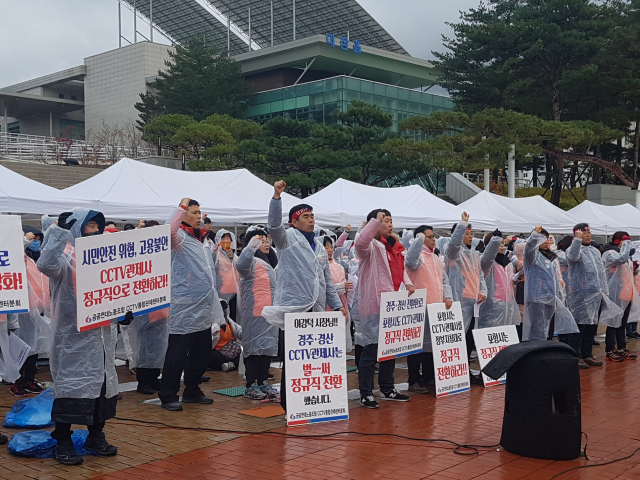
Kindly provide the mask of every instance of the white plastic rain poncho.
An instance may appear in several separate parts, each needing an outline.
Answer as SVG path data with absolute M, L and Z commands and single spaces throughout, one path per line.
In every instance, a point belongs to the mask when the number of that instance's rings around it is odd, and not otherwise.
M 436 240 L 436 247 L 443 257 L 446 251 L 446 246 L 449 241 L 450 241 L 450 237 L 442 236 L 437 239 Z
M 353 348 L 353 344 L 351 334 L 351 319 L 349 313 L 349 303 L 346 290 L 347 277 L 343 265 L 337 262 L 333 259 L 329 259 L 329 268 L 332 282 L 343 306 L 347 311 L 346 328 L 346 332 L 345 336 L 346 340 L 346 351 L 349 352 Z M 333 310 L 328 304 L 326 309 L 329 311 Z M 336 255 L 334 250 L 334 257 Z
M 640 297 L 636 289 L 634 279 L 632 262 L 629 255 L 631 248 L 631 241 L 623 241 L 621 248 L 610 245 L 605 246 L 605 250 L 602 256 L 602 261 L 604 265 L 608 281 L 609 293 L 609 299 L 624 311 L 628 306 L 631 301 L 632 304 L 629 313 L 627 323 L 639 322 L 640 318 Z M 619 314 L 601 323 L 614 328 L 619 328 L 622 324 L 622 320 L 623 314 Z
M 236 239 L 234 234 L 224 229 L 222 229 L 217 232 L 215 239 L 215 249 L 214 247 L 216 274 L 216 284 L 218 288 L 219 297 L 227 301 L 231 300 L 238 292 L 238 274 L 234 265 L 237 259 L 236 250 Z M 220 243 L 222 239 L 222 237 L 227 234 L 231 237 L 231 253 L 229 253 L 221 247 Z
M 0 314 L 0 353 L 3 353 L 0 356 L 0 377 L 4 380 L 10 383 L 13 383 L 21 377 L 20 371 L 17 365 L 13 362 L 5 363 L 3 355 L 8 355 L 10 351 L 9 346 L 9 327 L 7 314 Z
M 241 323 L 243 330 L 243 352 L 245 357 L 253 355 L 261 355 L 276 356 L 278 351 L 278 328 L 268 323 L 262 316 L 262 311 L 264 307 L 272 306 L 276 287 L 276 272 L 270 263 L 261 258 L 255 256 L 262 242 L 258 237 L 254 236 L 243 250 L 236 263 L 236 267 L 239 275 L 241 292 L 239 306 Z
M 568 265 L 567 305 L 577 324 L 594 325 L 601 323 L 607 326 L 615 316 L 624 314 L 622 310 L 608 298 L 609 291 L 607 278 L 599 249 L 594 246 L 582 244 L 582 240 L 575 238 L 572 243 L 566 251 L 566 258 Z
M 52 344 L 52 333 L 51 320 L 47 315 L 49 303 L 49 282 L 47 277 L 41 273 L 33 260 L 25 255 L 25 259 L 27 278 L 27 285 L 29 297 L 29 312 L 8 314 L 9 328 L 15 330 L 14 333 L 30 347 L 29 356 L 37 354 L 48 354 Z
M 549 259 L 540 252 L 539 246 L 547 240 L 544 235 L 533 232 L 526 243 L 523 258 L 525 277 L 525 297 L 523 325 L 523 340 L 546 340 L 549 335 L 549 327 L 551 320 L 555 314 L 554 325 L 554 333 L 560 335 L 579 332 L 573 317 L 562 301 L 562 277 L 557 259 Z
M 210 329 L 214 321 L 220 324 L 225 320 L 216 288 L 214 259 L 210 248 L 181 225 L 187 211 L 183 208 L 178 208 L 170 222 L 171 227 L 172 267 L 172 289 L 169 324 L 169 334 L 187 334 Z
M 130 368 L 136 368 L 159 369 L 163 367 L 165 355 L 168 345 L 169 328 L 168 324 L 169 320 L 169 312 L 170 308 L 165 308 L 135 317 L 131 324 L 124 328 L 128 338 L 132 354 L 132 364 Z
M 380 315 L 380 302 L 382 293 L 395 291 L 394 284 L 388 258 L 389 253 L 382 242 L 374 238 L 381 224 L 376 218 L 372 218 L 362 230 L 355 242 L 356 254 L 360 260 L 358 282 L 358 305 L 360 325 L 365 346 L 378 343 L 378 339 Z M 412 284 L 405 270 L 403 277 L 403 282 L 406 286 Z M 396 245 L 405 251 L 399 241 L 394 239 Z
M 106 379 L 106 392 L 105 396 L 108 400 L 118 394 L 118 382 L 114 362 L 115 353 L 110 324 L 81 332 L 77 330 L 75 240 L 81 237 L 84 225 L 99 213 L 88 209 L 80 208 L 73 210 L 67 221 L 76 220 L 69 231 L 53 224 L 46 232 L 37 266 L 40 271 L 49 278 L 52 317 L 53 343 L 49 357 L 51 371 L 54 382 L 53 389 L 55 398 L 88 399 L 98 399 Z
M 41 218 L 42 232 L 45 233 L 51 225 L 53 225 L 56 220 L 56 218 L 55 217 L 51 217 L 45 214 Z
M 445 270 L 448 276 L 452 290 L 454 301 L 460 301 L 466 332 L 468 329 L 474 315 L 474 307 L 480 294 L 487 295 L 487 288 L 481 267 L 480 256 L 473 246 L 469 248 L 463 241 L 468 222 L 463 221 L 458 223 L 450 239 L 446 244 L 445 251 Z
M 513 282 L 514 272 L 513 264 L 510 262 L 504 266 L 496 262 L 500 246 L 503 241 L 501 237 L 492 237 L 481 257 L 481 265 L 487 287 L 487 299 L 480 304 L 479 315 L 477 322 L 477 328 L 486 328 L 510 325 L 519 325 L 521 321 L 520 313 L 515 298 L 515 291 Z
M 448 277 L 440 258 L 432 251 L 424 245 L 424 234 L 418 234 L 412 241 L 405 257 L 405 268 L 408 276 L 416 289 L 426 289 L 427 293 L 427 304 L 442 303 L 445 299 L 449 299 L 453 300 L 452 292 Z M 425 308 L 425 314 L 426 322 L 424 330 L 424 335 L 423 352 L 432 352 L 432 347 L 430 335 L 430 325 L 428 315 Z
M 304 234 L 294 228 L 285 229 L 282 223 L 282 204 L 281 200 L 272 199 L 270 203 L 268 224 L 269 232 L 277 248 L 279 264 L 277 268 L 275 296 L 273 306 L 265 307 L 262 312 L 262 316 L 271 324 L 284 329 L 284 313 L 290 313 L 314 311 L 325 311 L 327 303 L 335 310 L 341 308 L 341 303 L 336 293 L 331 280 L 326 253 L 321 243 L 314 243 L 314 250 Z
M 354 327 L 354 340 L 356 345 L 364 346 L 365 345 L 360 324 L 360 320 L 358 304 L 358 290 L 359 280 L 358 276 L 359 272 L 359 260 L 356 254 L 355 248 L 351 248 L 349 252 L 349 279 L 354 284 L 354 288 L 346 295 L 349 303 L 349 315 Z

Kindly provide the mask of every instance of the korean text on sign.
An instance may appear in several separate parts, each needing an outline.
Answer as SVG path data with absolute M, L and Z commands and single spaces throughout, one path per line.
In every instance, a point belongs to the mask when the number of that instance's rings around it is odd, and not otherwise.
M 444 303 L 431 304 L 427 306 L 429 317 L 431 339 L 433 348 L 435 381 L 436 385 L 436 394 L 438 398 L 470 390 L 470 382 L 464 323 L 461 309 L 460 302 L 454 302 L 451 308 L 447 310 Z
M 348 419 L 348 404 L 345 344 L 346 346 L 345 318 L 341 312 L 320 312 L 316 313 L 285 314 L 285 340 L 286 384 L 280 388 L 286 388 L 287 402 L 287 421 L 289 426 Z
M 76 257 L 78 329 L 82 331 L 109 323 L 114 318 L 121 319 L 130 311 L 136 316 L 164 308 L 170 305 L 171 286 L 171 266 L 170 225 L 159 226 L 111 234 L 81 238 L 76 241 Z
M 515 325 L 502 326 L 490 328 L 474 329 L 473 332 L 480 368 L 483 369 L 496 354 L 510 345 L 519 343 L 517 332 Z M 488 387 L 502 384 L 506 382 L 506 372 L 503 376 L 496 380 L 489 378 L 483 372 L 482 376 L 485 387 Z
M 29 307 L 26 271 L 24 256 L 23 236 L 21 218 L 14 215 L 0 215 L 0 314 L 27 312 Z
M 426 304 L 426 289 L 417 290 L 413 295 L 409 296 L 407 291 L 389 292 L 381 294 L 380 313 L 380 320 L 378 338 L 378 360 L 382 361 L 422 352 L 425 326 Z

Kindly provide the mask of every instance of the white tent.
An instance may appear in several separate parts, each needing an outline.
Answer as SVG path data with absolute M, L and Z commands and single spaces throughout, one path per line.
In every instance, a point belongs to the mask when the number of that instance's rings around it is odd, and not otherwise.
M 43 184 L 19 174 L 3 166 L 0 166 L 0 212 L 4 213 L 38 215 L 46 214 L 57 215 L 74 207 L 76 203 L 57 189 Z
M 578 222 L 573 215 L 558 208 L 540 196 L 536 196 L 520 198 L 508 198 L 483 191 L 458 206 L 470 213 L 472 218 L 478 215 L 483 215 L 498 219 L 498 227 L 505 232 L 520 233 L 528 233 L 537 225 L 541 225 L 548 231 L 552 233 L 572 233 L 573 226 Z M 596 230 L 601 226 L 595 224 Z
M 608 206 L 597 204 L 589 201 L 585 201 L 572 209 L 568 212 L 580 222 L 584 222 L 589 223 L 591 231 L 594 231 L 594 225 L 600 225 L 600 228 L 605 230 L 599 234 L 611 235 L 617 231 L 625 231 L 634 236 L 640 235 L 640 210 L 629 204 L 625 204 L 616 206 Z
M 354 183 L 343 179 L 338 179 L 330 185 L 303 200 L 313 206 L 318 224 L 360 226 L 366 219 L 367 214 L 374 209 L 385 208 L 391 212 L 395 228 L 415 228 L 420 225 L 427 224 L 437 229 L 449 230 L 452 225 L 460 220 L 463 209 L 449 203 L 433 195 L 420 186 L 415 185 L 392 188 L 381 188 Z M 496 220 L 479 213 L 470 219 L 475 229 L 491 231 L 496 228 Z M 322 210 L 338 213 L 325 218 Z
M 66 196 L 77 199 L 77 204 L 101 211 L 108 219 L 135 221 L 142 219 L 166 220 L 184 197 L 196 199 L 200 203 L 202 212 L 207 214 L 214 224 L 227 226 L 237 224 L 266 223 L 270 200 L 273 196 L 273 187 L 245 169 L 224 171 L 198 172 L 174 170 L 124 158 L 112 166 L 91 178 L 63 191 Z M 287 217 L 289 208 L 303 201 L 285 193 L 283 197 L 283 217 Z M 331 217 L 330 213 L 320 209 L 319 213 L 326 217 Z

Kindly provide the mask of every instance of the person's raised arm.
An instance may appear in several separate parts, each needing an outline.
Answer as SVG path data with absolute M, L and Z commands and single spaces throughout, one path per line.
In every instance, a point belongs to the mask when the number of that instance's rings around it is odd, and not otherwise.
M 175 211 L 173 216 L 170 221 L 171 237 L 171 246 L 172 250 L 177 250 L 182 247 L 182 243 L 179 237 L 178 232 L 187 212 L 189 201 L 190 203 L 190 198 L 186 197 L 181 200 L 179 208 Z
M 606 251 L 602 258 L 605 268 L 611 268 L 620 266 L 627 263 L 629 259 L 632 254 L 631 252 L 632 250 L 630 241 L 624 240 L 620 249 L 620 252 L 616 252 L 612 250 Z M 633 248 L 633 254 L 635 251 Z
M 368 258 L 371 253 L 371 244 L 383 221 L 385 216 L 384 212 L 379 212 L 376 218 L 371 218 L 366 226 L 363 228 L 355 242 L 356 255 L 361 259 Z
M 481 256 L 481 268 L 485 276 L 489 271 L 492 265 L 495 260 L 502 242 L 502 236 L 501 231 L 497 230 L 493 232 L 493 236 L 489 242 L 489 244 L 485 246 L 485 249 Z
M 405 268 L 411 271 L 415 271 L 419 269 L 421 265 L 421 261 L 420 256 L 422 251 L 422 247 L 424 242 L 424 233 L 419 233 L 415 238 L 413 242 L 410 246 L 405 257 Z
M 577 230 L 573 233 L 575 237 L 572 243 L 566 251 L 566 258 L 568 263 L 574 263 L 579 261 L 581 252 L 583 231 Z
M 339 237 L 336 243 L 336 248 L 340 248 L 343 247 L 344 243 L 347 239 L 351 228 L 351 224 L 347 225 L 346 229 Z
M 64 269 L 68 264 L 64 256 L 64 252 L 67 244 L 72 242 L 72 236 L 69 230 L 53 224 L 48 230 L 40 251 L 40 256 L 37 263 L 38 269 L 45 275 L 50 278 L 55 278 L 60 277 L 63 273 Z
M 462 221 L 458 223 L 449 241 L 446 245 L 445 250 L 446 250 L 445 255 L 448 260 L 452 260 L 454 261 L 459 259 L 461 249 L 464 237 L 468 224 L 469 216 L 467 212 L 463 212 L 461 217 Z
M 246 248 L 243 249 L 241 253 L 236 262 L 236 268 L 240 276 L 244 277 L 248 277 L 252 271 L 254 267 L 255 252 L 256 252 L 262 243 L 262 240 L 257 236 L 253 236 L 249 242 Z
M 547 240 L 545 236 L 540 233 L 542 230 L 542 226 L 538 225 L 540 226 L 536 226 L 534 231 L 527 240 L 525 246 L 523 257 L 523 262 L 525 266 L 531 266 L 535 265 L 536 261 L 536 256 L 539 246 Z
M 268 226 L 269 232 L 275 245 L 278 250 L 285 250 L 288 246 L 288 240 L 285 228 L 282 223 L 282 206 L 281 195 L 284 191 L 286 187 L 286 184 L 282 179 L 274 183 L 274 195 L 270 202 L 268 220 Z

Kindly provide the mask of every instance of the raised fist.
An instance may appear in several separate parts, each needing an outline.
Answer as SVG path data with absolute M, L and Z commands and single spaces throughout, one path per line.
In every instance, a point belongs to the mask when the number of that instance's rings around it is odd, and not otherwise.
M 461 216 L 462 221 L 467 222 L 469 219 L 470 218 L 468 213 L 465 211 L 464 211 Z
M 276 199 L 280 199 L 281 194 L 283 193 L 286 187 L 287 186 L 285 181 L 283 180 L 279 180 L 274 183 L 274 198 Z

